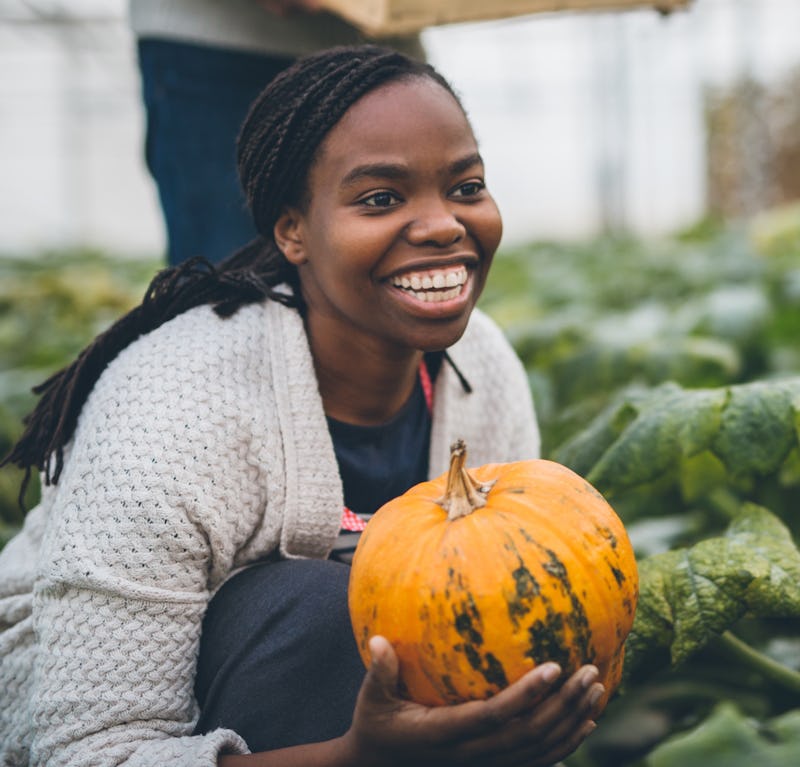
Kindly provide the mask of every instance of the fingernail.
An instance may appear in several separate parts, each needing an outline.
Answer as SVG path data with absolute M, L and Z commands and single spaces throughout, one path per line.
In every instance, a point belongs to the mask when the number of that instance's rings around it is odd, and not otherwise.
M 598 669 L 594 666 L 587 666 L 584 672 L 581 680 L 581 684 L 584 689 L 587 689 L 595 682 L 599 675 Z
M 547 663 L 540 667 L 540 674 L 542 679 L 547 683 L 552 683 L 561 675 L 561 669 L 559 665 L 554 663 Z
M 592 689 L 589 695 L 589 702 L 590 706 L 594 707 L 601 698 L 605 692 L 605 688 L 601 685 L 599 685 Z
M 595 730 L 597 726 L 594 721 L 589 720 L 584 727 L 583 732 L 583 737 L 587 737 L 589 735 Z
M 382 653 L 384 639 L 378 635 L 373 635 L 368 641 L 368 646 L 370 658 L 370 662 L 374 664 L 377 657 Z

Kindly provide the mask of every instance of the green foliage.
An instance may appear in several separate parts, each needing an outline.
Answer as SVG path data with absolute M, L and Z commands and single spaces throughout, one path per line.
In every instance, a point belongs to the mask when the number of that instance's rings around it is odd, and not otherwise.
M 639 561 L 640 587 L 640 604 L 627 645 L 626 671 L 629 675 L 646 666 L 653 670 L 652 657 L 667 647 L 672 664 L 676 666 L 731 628 L 743 616 L 800 618 L 800 554 L 788 530 L 774 514 L 758 506 L 747 505 L 723 535 L 705 539 L 688 548 L 674 549 Z M 797 676 L 797 692 L 800 696 L 800 675 Z
M 663 491 L 673 486 L 681 492 L 684 501 L 696 500 L 721 487 L 752 492 L 762 478 L 774 476 L 785 485 L 797 485 L 794 469 L 800 433 L 800 381 L 800 377 L 752 382 L 725 387 L 686 389 L 670 381 L 648 390 L 635 389 L 623 392 L 597 416 L 586 429 L 575 434 L 554 451 L 554 458 L 582 474 L 611 500 L 639 488 L 649 488 L 651 499 L 655 485 Z M 641 507 L 637 513 L 648 514 L 648 508 Z
M 0 256 L 0 455 L 5 455 L 21 433 L 23 416 L 36 404 L 31 388 L 67 364 L 100 332 L 139 300 L 159 265 L 152 259 L 114 259 L 93 250 L 44 254 L 34 257 Z M 14 467 L 5 467 L 0 470 L 0 549 L 22 522 L 22 511 L 17 503 L 22 473 Z M 25 507 L 29 508 L 38 501 L 38 488 L 34 481 L 25 499 Z
M 800 710 L 795 710 L 761 723 L 745 716 L 731 703 L 721 703 L 714 710 L 707 720 L 689 732 L 670 739 L 655 749 L 644 762 L 644 767 L 672 767 L 677 764 L 686 767 L 789 767 L 800 763 Z
M 795 341 L 800 333 L 800 251 L 781 250 L 780 257 L 768 257 L 755 250 L 756 239 L 742 228 L 721 228 L 714 226 L 669 241 L 647 242 L 605 240 L 577 245 L 542 243 L 499 254 L 481 305 L 501 323 L 530 372 L 537 395 L 545 448 L 549 453 L 612 400 L 621 390 L 635 384 L 648 387 L 670 380 L 687 387 L 715 387 L 800 371 L 800 352 Z M 711 239 L 699 239 L 704 232 L 711 232 Z
M 483 305 L 505 328 L 527 368 L 536 399 L 546 455 L 575 469 L 606 495 L 625 522 L 640 563 L 641 595 L 636 620 L 627 644 L 624 691 L 609 705 L 600 728 L 566 763 L 571 767 L 673 767 L 760 764 L 788 767 L 800 762 L 800 599 L 800 353 L 800 207 L 764 216 L 749 229 L 708 222 L 665 242 L 603 241 L 579 245 L 537 244 L 498 256 Z
M 571 767 L 742 767 L 753 764 L 786 767 L 800 761 L 800 444 L 800 207 L 766 215 L 749 229 L 709 220 L 667 241 L 604 240 L 575 244 L 537 243 L 498 255 L 481 305 L 503 325 L 528 370 L 542 429 L 545 454 L 583 474 L 607 496 L 625 522 L 638 557 L 641 585 L 639 611 L 628 643 L 624 691 L 611 702 L 596 733 L 566 762 Z M 159 264 L 153 260 L 119 261 L 93 253 L 66 253 L 32 259 L 0 258 L 0 449 L 7 450 L 21 431 L 21 419 L 34 403 L 29 388 L 71 360 L 92 337 L 138 300 Z M 20 474 L 8 467 L 0 472 L 0 545 L 22 521 L 16 503 Z

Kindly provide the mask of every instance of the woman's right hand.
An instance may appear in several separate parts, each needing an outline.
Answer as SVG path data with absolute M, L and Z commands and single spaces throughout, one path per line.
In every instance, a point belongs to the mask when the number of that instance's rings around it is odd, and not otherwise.
M 370 640 L 371 664 L 360 691 L 351 728 L 343 738 L 349 757 L 347 762 L 365 767 L 435 767 L 477 765 L 484 767 L 545 767 L 559 761 L 574 751 L 594 728 L 594 720 L 601 712 L 599 704 L 605 688 L 597 682 L 598 672 L 594 666 L 584 666 L 559 686 L 561 669 L 554 663 L 542 664 L 496 695 L 484 701 L 473 701 L 451 706 L 427 707 L 401 698 L 398 693 L 398 659 L 386 638 L 377 636 Z

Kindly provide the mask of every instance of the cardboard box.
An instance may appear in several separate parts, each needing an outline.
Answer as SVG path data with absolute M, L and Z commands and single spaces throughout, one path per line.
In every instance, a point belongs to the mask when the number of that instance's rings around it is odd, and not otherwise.
M 666 12 L 687 6 L 692 0 L 323 0 L 323 5 L 329 10 L 343 17 L 371 36 L 376 37 L 416 32 L 426 27 L 451 23 L 506 18 L 516 16 L 543 12 L 619 10 L 647 7 Z

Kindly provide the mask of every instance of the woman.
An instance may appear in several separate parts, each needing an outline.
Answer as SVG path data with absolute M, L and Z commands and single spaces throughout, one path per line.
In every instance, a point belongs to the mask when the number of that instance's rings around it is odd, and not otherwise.
M 241 179 L 260 238 L 216 269 L 190 263 L 157 277 L 143 303 L 93 343 L 72 366 L 43 385 L 39 404 L 8 461 L 44 472 L 44 498 L 0 558 L 3 659 L 0 678 L 12 700 L 1 721 L 6 763 L 17 765 L 403 765 L 547 765 L 571 752 L 593 728 L 602 687 L 590 665 L 559 685 L 560 668 L 548 662 L 488 701 L 431 709 L 403 700 L 397 689 L 397 659 L 385 638 L 372 638 L 372 664 L 364 677 L 346 615 L 347 565 L 329 559 L 346 518 L 369 513 L 402 489 L 446 470 L 449 442 L 463 437 L 476 463 L 533 457 L 540 449 L 525 372 L 498 329 L 475 308 L 502 233 L 500 214 L 485 185 L 483 163 L 467 118 L 448 84 L 431 67 L 378 47 L 336 49 L 303 59 L 276 79 L 254 103 L 238 140 Z

